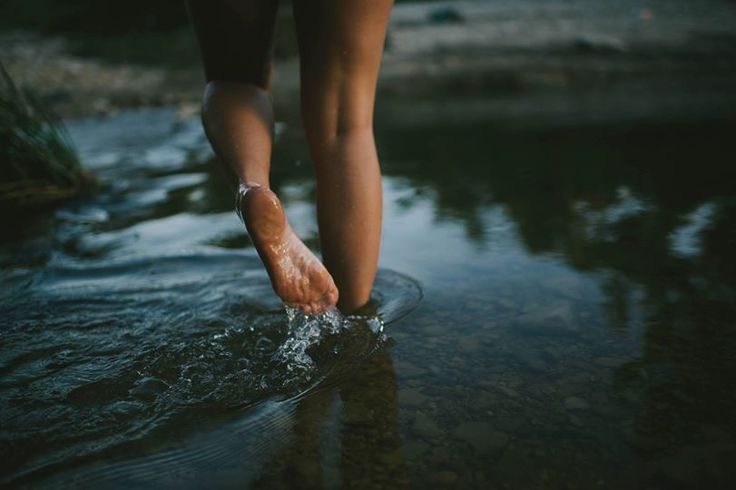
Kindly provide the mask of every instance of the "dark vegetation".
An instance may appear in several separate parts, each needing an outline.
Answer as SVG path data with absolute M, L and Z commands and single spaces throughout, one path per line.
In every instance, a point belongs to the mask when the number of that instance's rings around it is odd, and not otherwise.
M 95 0 L 69 0 L 61 2 L 53 0 L 4 0 L 0 5 L 0 30 L 19 30 L 64 37 L 70 52 L 78 55 L 103 59 L 107 61 L 178 67 L 187 66 L 198 63 L 199 55 L 189 21 L 184 0 L 132 0 L 124 2 L 102 2 Z M 274 49 L 277 57 L 296 55 L 290 1 L 280 0 L 280 15 L 277 28 L 279 32 Z
M 0 5 L 0 29 L 19 28 L 49 33 L 123 34 L 149 32 L 163 32 L 186 28 L 188 22 L 184 0 L 130 0 L 123 2 L 103 2 L 96 0 L 68 0 L 61 2 L 57 0 L 5 0 Z M 281 10 L 288 10 L 290 2 L 281 0 Z
M 93 179 L 82 167 L 59 119 L 36 97 L 29 91 L 17 86 L 0 63 L 0 207 L 9 211 L 45 208 L 72 198 L 91 186 Z

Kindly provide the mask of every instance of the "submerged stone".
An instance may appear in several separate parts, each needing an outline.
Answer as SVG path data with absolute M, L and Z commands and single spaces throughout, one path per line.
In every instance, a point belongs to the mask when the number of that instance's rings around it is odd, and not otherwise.
M 398 395 L 400 404 L 410 407 L 419 407 L 424 405 L 428 402 L 428 397 L 420 392 L 419 390 L 411 388 L 407 388 L 399 391 Z
M 418 411 L 414 422 L 412 426 L 412 429 L 415 434 L 421 437 L 430 438 L 435 438 L 441 436 L 442 432 L 434 421 L 422 411 Z
M 590 408 L 589 403 L 585 400 L 579 397 L 574 396 L 570 396 L 565 399 L 563 403 L 566 409 L 571 410 L 586 410 Z
M 496 451 L 504 448 L 509 440 L 509 436 L 502 432 L 498 431 L 490 424 L 482 422 L 465 422 L 460 425 L 453 431 L 453 435 L 457 438 L 471 445 L 478 452 Z
M 147 377 L 138 381 L 134 387 L 129 390 L 130 395 L 143 399 L 150 399 L 154 398 L 159 394 L 165 391 L 169 386 L 163 381 L 159 379 L 151 377 Z

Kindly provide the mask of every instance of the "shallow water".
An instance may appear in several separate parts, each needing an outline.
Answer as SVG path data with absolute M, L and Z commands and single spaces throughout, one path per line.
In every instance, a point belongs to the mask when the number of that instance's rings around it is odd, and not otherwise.
M 197 120 L 179 120 L 172 109 L 156 109 L 70 123 L 70 132 L 86 163 L 104 182 L 99 195 L 7 232 L 0 253 L 0 310 L 3 320 L 0 346 L 1 484 L 31 486 L 273 488 L 295 487 L 654 488 L 721 486 L 733 481 L 736 395 L 730 385 L 736 374 L 735 169 L 729 163 L 734 122 L 503 129 L 491 120 L 460 124 L 435 117 L 405 125 L 398 119 L 379 120 L 386 206 L 381 268 L 375 290 L 377 317 L 290 319 L 270 290 L 267 278 L 233 210 L 234 198 L 213 164 Z M 312 183 L 302 131 L 289 121 L 279 126 L 273 178 L 294 227 L 310 246 L 317 247 Z

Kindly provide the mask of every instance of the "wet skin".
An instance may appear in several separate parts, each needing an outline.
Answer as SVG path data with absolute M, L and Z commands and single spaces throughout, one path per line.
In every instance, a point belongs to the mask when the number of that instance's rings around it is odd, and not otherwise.
M 260 187 L 241 187 L 240 211 L 250 236 L 268 272 L 274 291 L 287 305 L 295 307 L 308 314 L 320 313 L 337 303 L 338 292 L 331 275 L 320 261 L 294 233 L 287 220 L 280 202 L 275 193 L 268 189 Z

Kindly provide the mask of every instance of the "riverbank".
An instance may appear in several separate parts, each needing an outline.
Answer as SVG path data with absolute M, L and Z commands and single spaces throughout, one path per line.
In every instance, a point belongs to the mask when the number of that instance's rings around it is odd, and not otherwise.
M 609 5 L 594 5 L 578 0 L 547 2 L 525 0 L 513 2 L 489 2 L 417 3 L 397 5 L 391 19 L 379 90 L 392 103 L 379 105 L 379 116 L 391 113 L 386 119 L 420 123 L 426 116 L 419 103 L 401 104 L 408 94 L 413 98 L 452 96 L 447 112 L 453 117 L 470 117 L 479 112 L 495 114 L 500 120 L 560 121 L 570 117 L 577 122 L 635 117 L 696 118 L 732 117 L 736 112 L 736 36 L 729 27 L 736 25 L 736 4 L 720 0 L 695 3 L 677 0 L 653 7 L 649 1 L 627 0 Z M 185 115 L 197 113 L 203 80 L 199 64 L 190 60 L 177 63 L 137 63 L 134 55 L 122 62 L 103 54 L 96 56 L 93 44 L 81 50 L 68 40 L 18 32 L 0 34 L 1 59 L 15 79 L 41 95 L 63 118 L 108 114 L 125 108 L 174 105 Z M 294 22 L 287 10 L 278 17 L 280 34 L 274 73 L 274 98 L 278 110 L 293 112 L 298 90 L 298 64 L 292 31 Z M 174 32 L 171 41 L 197 50 L 190 32 Z

